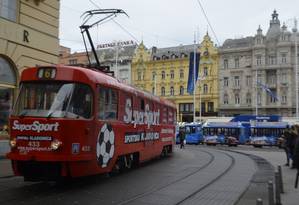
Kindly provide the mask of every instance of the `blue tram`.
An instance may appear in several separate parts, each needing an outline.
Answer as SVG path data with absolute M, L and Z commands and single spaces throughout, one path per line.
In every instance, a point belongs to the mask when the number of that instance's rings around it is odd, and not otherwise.
M 222 144 L 227 144 L 229 138 L 233 137 L 233 138 L 237 139 L 239 144 L 243 144 L 246 143 L 249 137 L 248 133 L 248 129 L 247 129 L 239 122 L 208 122 L 203 125 L 203 135 L 207 144 L 213 144 L 211 143 Z M 216 138 L 216 143 L 215 141 Z
M 179 144 L 180 142 L 179 135 L 178 137 L 179 129 L 183 127 L 185 132 L 185 140 L 186 144 L 199 144 L 203 143 L 202 126 L 200 123 L 189 123 L 185 124 L 177 125 L 176 130 L 176 144 Z
M 259 146 L 260 147 L 264 145 L 268 145 L 272 146 L 273 145 L 277 145 L 277 140 L 283 133 L 285 129 L 289 126 L 287 122 L 252 122 L 250 128 L 250 140 L 251 144 L 257 147 Z
M 199 144 L 203 143 L 202 126 L 200 123 L 187 123 L 189 124 L 185 124 L 185 131 L 186 135 L 185 136 L 186 144 Z

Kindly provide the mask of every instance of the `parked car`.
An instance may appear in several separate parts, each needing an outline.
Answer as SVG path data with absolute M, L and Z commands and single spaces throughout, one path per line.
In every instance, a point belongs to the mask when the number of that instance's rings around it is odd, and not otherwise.
M 238 146 L 239 141 L 238 141 L 236 137 L 233 137 L 231 136 L 227 138 L 227 145 L 230 146 Z

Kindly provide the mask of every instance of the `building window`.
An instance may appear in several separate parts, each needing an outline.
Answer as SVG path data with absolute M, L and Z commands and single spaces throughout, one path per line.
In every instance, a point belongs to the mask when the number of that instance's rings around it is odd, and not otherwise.
M 270 97 L 270 103 L 276 103 L 277 100 L 275 96 L 276 96 L 276 91 L 272 90 L 271 89 L 272 95 L 268 97 Z
M 78 64 L 77 59 L 70 59 L 69 61 L 69 65 L 74 65 Z
M 165 87 L 162 87 L 161 90 L 161 96 L 165 96 Z
M 276 63 L 276 57 L 274 56 L 269 56 L 269 62 L 267 62 L 271 65 L 275 65 Z
M 262 83 L 262 75 L 260 74 L 258 74 L 257 78 L 257 82 Z
M 162 79 L 165 79 L 165 71 L 162 71 L 161 76 Z
M 224 87 L 228 87 L 229 82 L 229 78 L 228 77 L 224 77 L 224 82 L 223 80 L 224 84 Z
M 141 72 L 138 72 L 137 75 L 137 79 L 140 80 L 141 80 Z
M 172 85 L 170 88 L 170 95 L 173 96 L 174 96 L 174 87 Z
M 204 84 L 203 89 L 203 93 L 206 94 L 208 93 L 208 85 L 206 84 Z
M 287 74 L 286 73 L 282 73 L 281 76 L 281 83 L 287 83 Z
M 171 69 L 170 74 L 171 79 L 174 79 L 174 71 L 172 70 Z
M 206 76 L 208 76 L 208 68 L 206 67 L 204 67 L 204 71 L 203 75 Z
M 180 79 L 183 79 L 184 77 L 184 72 L 182 68 L 180 71 Z
M 13 68 L 6 59 L 0 57 L 0 136 L 8 137 L 8 119 L 11 112 L 12 107 L 13 103 L 14 89 L 16 86 L 16 75 Z
M 184 87 L 182 86 L 180 86 L 180 95 L 184 95 Z
M 246 84 L 247 86 L 251 86 L 251 76 L 246 76 Z
M 284 93 L 284 95 L 282 95 L 281 100 L 283 104 L 286 104 L 287 102 L 287 97 Z
M 247 93 L 246 98 L 246 102 L 247 104 L 251 104 L 251 94 L 249 93 Z
M 258 105 L 261 105 L 261 93 L 258 93 L 257 97 L 257 101 Z
M 256 63 L 257 65 L 261 65 L 262 64 L 262 60 L 260 55 L 256 57 Z
M 235 68 L 239 68 L 239 58 L 235 58 Z
M 228 98 L 229 100 L 228 94 L 224 94 L 223 99 L 223 104 L 228 104 Z
M 155 94 L 155 87 L 152 87 L 152 94 Z
M 257 38 L 257 42 L 256 40 L 257 44 L 261 44 L 261 38 Z
M 235 104 L 240 104 L 240 99 L 239 94 L 235 94 Z
M 214 112 L 214 103 L 212 102 L 208 102 L 208 112 Z
M 224 59 L 224 69 L 228 69 L 228 59 Z
M 240 83 L 239 76 L 235 76 L 234 79 L 234 85 L 235 87 L 239 87 L 240 85 Z
M 155 80 L 156 76 L 156 72 L 152 72 L 152 80 Z
M 285 53 L 281 55 L 281 62 L 282 64 L 286 64 L 287 62 L 286 58 L 286 54 Z
M 16 22 L 17 16 L 17 1 L 15 0 L 0 0 L 0 16 L 9 20 Z

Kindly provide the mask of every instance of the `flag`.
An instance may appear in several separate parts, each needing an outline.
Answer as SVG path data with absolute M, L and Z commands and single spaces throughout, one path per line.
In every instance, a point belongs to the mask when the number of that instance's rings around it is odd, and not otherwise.
M 276 93 L 273 93 L 270 89 L 270 88 L 263 84 L 257 81 L 257 84 L 264 90 L 273 98 L 278 101 L 279 101 L 278 97 L 274 94 Z
M 189 73 L 188 78 L 187 91 L 189 94 L 193 94 L 194 88 L 194 76 L 195 78 L 195 83 L 196 83 L 198 76 L 199 68 L 200 54 L 198 53 L 196 53 L 195 58 L 196 65 L 195 66 L 195 77 L 193 72 L 194 70 L 194 52 L 192 52 L 190 53 L 189 62 Z

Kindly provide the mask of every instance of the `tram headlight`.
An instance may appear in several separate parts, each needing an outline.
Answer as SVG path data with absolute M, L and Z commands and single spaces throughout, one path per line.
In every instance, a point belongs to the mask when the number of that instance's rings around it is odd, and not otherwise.
M 62 142 L 56 139 L 52 141 L 51 144 L 51 149 L 53 150 L 57 150 L 61 147 L 62 143 Z
M 10 144 L 11 148 L 15 148 L 17 144 L 16 139 L 17 138 L 14 138 L 10 140 Z

